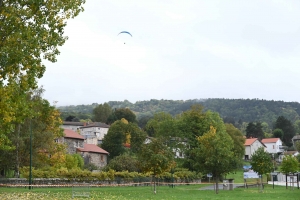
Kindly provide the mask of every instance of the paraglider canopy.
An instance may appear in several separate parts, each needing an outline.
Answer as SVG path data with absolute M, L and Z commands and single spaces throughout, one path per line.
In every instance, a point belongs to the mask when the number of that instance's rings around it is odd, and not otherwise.
M 132 37 L 131 33 L 130 33 L 127 31 L 122 31 L 117 35 L 123 34 L 127 34 L 131 36 Z

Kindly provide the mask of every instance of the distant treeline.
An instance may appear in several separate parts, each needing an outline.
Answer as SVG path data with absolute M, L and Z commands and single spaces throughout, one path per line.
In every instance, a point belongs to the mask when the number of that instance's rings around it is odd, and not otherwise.
M 153 99 L 146 101 L 137 101 L 136 103 L 132 103 L 127 100 L 121 101 L 112 101 L 106 102 L 113 108 L 128 108 L 134 112 L 138 119 L 145 117 L 153 116 L 154 113 L 161 112 L 166 112 L 174 115 L 179 114 L 189 109 L 192 105 L 197 104 L 203 105 L 205 111 L 210 110 L 219 113 L 221 117 L 227 121 L 236 123 L 249 122 L 267 122 L 271 127 L 278 117 L 279 116 L 283 116 L 293 123 L 300 118 L 300 103 L 257 99 L 215 99 L 210 99 L 177 100 L 157 100 Z M 62 112 L 62 120 L 71 115 L 72 115 L 80 119 L 92 119 L 92 113 L 94 108 L 100 104 L 94 103 L 90 105 L 62 106 L 57 108 Z

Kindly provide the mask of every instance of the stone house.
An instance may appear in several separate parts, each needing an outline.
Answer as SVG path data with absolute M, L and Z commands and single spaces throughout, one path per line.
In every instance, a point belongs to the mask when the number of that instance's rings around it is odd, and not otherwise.
M 84 148 L 79 148 L 78 147 L 77 152 L 80 152 L 84 159 L 85 164 L 93 164 L 100 168 L 102 168 L 107 165 L 107 160 L 109 153 L 96 145 L 92 144 L 84 144 Z
M 75 131 L 74 131 L 70 129 L 64 129 L 64 137 L 59 138 L 55 141 L 57 142 L 60 143 L 65 143 L 67 146 L 67 153 L 70 154 L 75 154 L 77 152 L 77 148 L 83 148 L 84 146 L 84 137 Z
M 244 144 L 245 148 L 245 154 L 244 159 L 247 160 L 251 160 L 252 155 L 256 152 L 258 148 L 263 147 L 266 151 L 266 147 L 260 140 L 259 142 L 258 138 L 249 138 L 251 139 L 246 139 Z
M 266 146 L 266 151 L 271 154 L 280 154 L 284 151 L 281 139 L 279 138 L 265 138 L 264 140 L 263 138 L 261 142 Z

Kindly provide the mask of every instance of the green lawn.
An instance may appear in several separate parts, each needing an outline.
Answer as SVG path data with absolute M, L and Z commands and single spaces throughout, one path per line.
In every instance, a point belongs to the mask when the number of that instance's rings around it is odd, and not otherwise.
M 132 186 L 124 187 L 94 187 L 90 188 L 90 199 L 109 199 L 118 200 L 137 199 L 141 200 L 148 199 L 156 199 L 158 200 L 169 199 L 173 200 L 178 199 L 184 199 L 188 200 L 195 199 L 201 199 L 205 200 L 210 199 L 219 200 L 228 200 L 226 199 L 235 200 L 244 200 L 257 199 L 270 200 L 279 199 L 300 200 L 300 191 L 296 188 L 293 190 L 287 189 L 283 186 L 275 186 L 274 190 L 271 185 L 267 185 L 262 193 L 257 187 L 247 189 L 241 188 L 237 188 L 233 190 L 220 190 L 218 195 L 212 190 L 201 190 L 199 189 L 208 185 L 200 184 L 202 185 L 186 185 L 176 186 L 174 189 L 167 186 L 159 186 L 157 189 L 157 194 L 153 194 L 153 189 L 151 186 L 137 187 Z M 72 198 L 72 188 L 33 188 L 33 190 L 29 190 L 24 188 L 0 188 L 0 200 L 12 199 L 17 200 L 28 199 L 41 200 L 39 199 L 63 200 Z M 77 199 L 85 199 L 83 198 L 74 198 Z

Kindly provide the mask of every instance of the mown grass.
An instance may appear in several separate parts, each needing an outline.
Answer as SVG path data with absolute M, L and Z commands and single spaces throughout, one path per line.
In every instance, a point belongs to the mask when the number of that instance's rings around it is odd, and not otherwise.
M 283 199 L 300 200 L 300 190 L 296 188 L 292 190 L 289 188 L 287 189 L 283 186 L 275 186 L 274 190 L 271 185 L 266 185 L 262 192 L 256 187 L 246 189 L 244 188 L 236 188 L 233 190 L 221 190 L 216 195 L 214 190 L 201 190 L 201 188 L 206 187 L 206 184 L 201 184 L 199 185 L 182 185 L 171 188 L 167 186 L 158 186 L 156 195 L 153 192 L 153 187 L 149 186 L 136 187 L 132 186 L 124 187 L 94 187 L 90 188 L 90 199 L 119 200 L 137 199 L 142 200 L 146 199 L 169 200 L 180 199 L 187 200 L 198 199 L 231 200 L 246 200 L 259 199 L 266 200 Z M 72 188 L 34 188 L 30 190 L 23 188 L 4 188 L 0 188 L 0 199 L 3 200 L 19 199 L 18 200 L 28 199 L 41 200 L 39 199 L 63 200 L 72 199 Z M 85 199 L 77 197 L 73 199 Z

